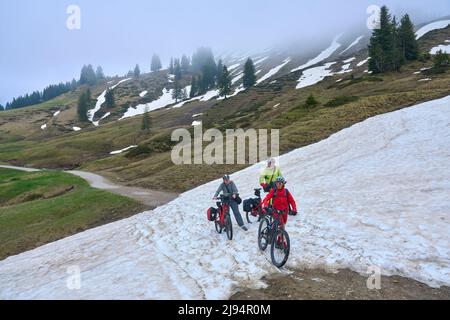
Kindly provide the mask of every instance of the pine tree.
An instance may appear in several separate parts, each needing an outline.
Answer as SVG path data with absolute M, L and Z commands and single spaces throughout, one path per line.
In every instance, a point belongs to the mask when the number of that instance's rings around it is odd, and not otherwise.
M 138 64 L 137 63 L 134 69 L 133 74 L 135 78 L 139 78 L 140 76 L 140 69 Z
M 251 58 L 248 58 L 248 59 L 245 64 L 244 69 L 243 84 L 246 89 L 247 89 L 255 85 L 256 81 L 255 68 L 253 62 Z
M 177 104 L 178 100 L 181 100 L 182 98 L 182 89 L 180 85 L 179 80 L 175 78 L 174 85 L 174 89 L 172 94 L 172 98 L 176 100 L 175 101 Z
M 222 77 L 223 70 L 223 66 L 224 66 L 222 61 L 220 58 L 217 64 L 216 82 L 217 85 L 219 85 L 220 79 L 221 75 Z
M 115 100 L 113 92 L 113 90 L 109 89 L 108 89 L 105 94 L 105 101 L 107 108 L 111 108 L 115 106 Z
M 171 58 L 169 68 L 169 74 L 174 74 L 174 62 L 173 58 Z
M 180 100 L 182 100 L 183 101 L 188 99 L 188 96 L 186 88 L 183 88 L 181 93 Z
M 408 61 L 415 60 L 419 59 L 419 47 L 414 30 L 415 30 L 414 24 L 412 22 L 408 14 L 406 14 L 402 17 L 398 32 L 400 49 L 402 54 L 403 59 Z
M 445 72 L 443 71 L 447 70 L 450 66 L 450 55 L 442 50 L 439 50 L 434 57 L 433 62 L 434 60 L 434 68 L 435 68 L 439 71 Z
M 318 105 L 319 105 L 319 103 L 312 94 L 307 98 L 307 99 L 305 103 L 305 107 L 308 109 L 315 107 Z
M 104 80 L 105 78 L 105 74 L 104 76 L 103 70 L 101 66 L 98 66 L 96 70 L 96 79 L 99 80 Z
M 197 95 L 198 91 L 197 81 L 195 76 L 192 76 L 191 83 L 191 88 L 189 96 L 191 98 L 195 97 Z
M 143 117 L 141 128 L 141 130 L 145 131 L 149 131 L 151 126 L 151 119 L 149 114 L 149 110 L 147 106 L 145 109 L 145 111 Z
M 392 63 L 393 49 L 394 45 L 393 40 L 393 32 L 392 27 L 391 16 L 387 7 L 383 6 L 380 13 L 380 25 L 378 29 L 374 29 L 372 36 L 370 40 L 369 51 L 370 60 L 369 61 L 369 70 L 375 73 L 380 73 L 394 69 L 393 68 Z
M 175 79 L 177 80 L 181 80 L 182 76 L 182 72 L 180 63 L 179 59 L 175 59 L 174 62 L 174 71 Z
M 79 81 L 81 85 L 86 84 L 91 86 L 95 85 L 97 80 L 96 75 L 92 66 L 92 65 L 88 64 L 90 65 L 84 65 L 81 72 Z
M 219 92 L 220 96 L 224 96 L 226 100 L 227 98 L 227 97 L 231 92 L 231 77 L 228 70 L 226 66 L 224 66 L 223 69 L 221 76 L 219 78 L 219 83 L 218 88 L 219 86 Z
M 392 21 L 392 41 L 393 45 L 391 55 L 390 57 L 391 61 L 391 70 L 400 71 L 401 66 L 405 63 L 405 60 L 402 54 L 401 49 L 401 40 L 399 35 L 399 31 L 397 21 L 395 16 Z
M 71 90 L 72 92 L 76 90 L 77 86 L 77 81 L 74 79 L 73 79 L 70 86 L 71 88 Z
M 183 55 L 181 59 L 181 71 L 183 74 L 187 74 L 190 70 L 190 63 L 189 58 L 185 55 Z
M 81 93 L 78 100 L 77 110 L 78 118 L 80 122 L 86 122 L 89 120 L 87 116 L 87 111 L 89 107 L 89 99 L 90 93 L 87 92 L 89 91 L 84 91 L 86 92 Z
M 158 55 L 154 54 L 152 57 L 151 64 L 151 71 L 154 72 L 161 70 L 162 66 L 161 61 Z

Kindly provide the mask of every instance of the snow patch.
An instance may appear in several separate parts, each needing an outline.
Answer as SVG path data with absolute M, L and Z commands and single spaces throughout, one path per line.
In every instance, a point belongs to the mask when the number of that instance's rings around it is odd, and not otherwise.
M 174 90 L 172 89 L 168 90 L 164 88 L 162 91 L 162 95 L 158 99 L 146 104 L 140 104 L 135 107 L 130 107 L 119 120 L 139 115 L 144 114 L 146 110 L 152 111 L 163 108 L 167 106 L 176 102 L 172 95 Z
M 42 124 L 40 128 L 43 130 L 45 130 L 47 128 L 47 124 L 44 124 L 43 126 Z
M 296 87 L 296 89 L 300 89 L 306 87 L 316 84 L 324 79 L 325 77 L 333 75 L 333 71 L 329 68 L 337 62 L 330 62 L 332 63 L 327 63 L 324 65 L 304 70 L 299 80 L 297 81 L 299 82 Z
M 434 54 L 433 55 L 437 54 L 437 52 L 441 50 L 446 53 L 450 54 L 450 45 L 441 45 L 434 47 L 430 50 L 430 54 Z
M 258 60 L 254 63 L 255 66 L 263 62 L 269 58 L 269 56 L 267 56 Z
M 73 131 L 79 131 L 82 129 L 79 127 L 73 127 Z
M 357 67 L 360 67 L 367 63 L 370 59 L 371 58 L 366 58 L 368 59 L 363 60 L 358 63 L 357 62 Z
M 340 55 L 344 54 L 346 52 L 350 49 L 358 44 L 364 37 L 365 36 L 359 36 L 356 40 L 351 43 L 345 50 L 340 53 Z
M 55 117 L 59 115 L 61 111 L 56 111 L 53 115 L 53 117 Z
M 145 96 L 146 94 L 147 96 L 148 91 L 142 91 L 139 95 L 141 98 Z
M 108 115 L 109 117 L 111 113 L 109 112 L 108 112 L 102 116 L 100 120 L 102 120 L 108 117 Z
M 426 25 L 418 30 L 416 33 L 416 38 L 419 39 L 425 35 L 426 34 L 434 30 L 443 29 L 447 27 L 450 23 L 450 20 L 440 20 L 442 21 L 437 21 Z
M 333 40 L 331 45 L 325 50 L 321 52 L 318 56 L 301 66 L 291 70 L 291 72 L 293 72 L 307 68 L 321 62 L 326 59 L 330 57 L 341 45 L 338 41 L 341 36 L 341 34 L 334 39 Z
M 95 127 L 99 125 L 99 121 L 93 121 L 95 115 L 101 108 L 106 99 L 105 100 L 106 93 L 108 90 L 107 88 L 97 99 L 96 106 L 92 109 L 88 110 L 87 114 L 88 116 L 89 121 L 93 123 Z M 109 90 L 112 90 L 122 83 L 123 83 L 132 79 L 133 78 L 127 78 L 120 81 L 115 85 L 111 87 L 109 87 Z
M 133 145 L 128 147 L 127 147 L 123 149 L 118 150 L 110 152 L 110 155 L 114 155 L 119 154 L 121 153 L 137 147 L 137 145 Z
M 295 150 L 278 158 L 284 174 L 290 182 L 289 190 L 297 201 L 300 216 L 289 218 L 287 226 L 291 241 L 291 252 L 287 265 L 288 269 L 306 266 L 310 268 L 349 268 L 364 275 L 369 266 L 379 266 L 384 275 L 398 275 L 415 279 L 434 287 L 450 284 L 450 182 L 448 138 L 450 134 L 450 96 L 371 118 L 341 131 L 318 143 Z M 206 220 L 206 209 L 214 204 L 211 198 L 220 182 L 219 178 L 182 194 L 176 199 L 165 205 L 129 218 L 91 229 L 0 261 L 0 299 L 227 299 L 235 292 L 237 283 L 255 287 L 262 286 L 261 278 L 276 271 L 265 255 L 258 250 L 255 239 L 258 224 L 249 225 L 249 232 L 243 232 L 236 227 L 233 241 L 227 241 L 225 235 L 217 235 L 212 224 Z M 258 179 L 263 162 L 231 175 L 244 199 L 253 196 L 253 188 L 258 186 Z M 67 267 L 71 265 L 79 265 L 82 272 L 82 290 L 67 290 Z
M 234 77 L 231 82 L 232 86 L 234 84 L 242 78 L 243 78 L 244 74 L 242 73 L 239 74 L 235 77 Z
M 256 84 L 259 84 L 264 81 L 268 79 L 279 72 L 281 69 L 291 61 L 291 58 L 289 57 L 283 61 L 283 63 L 278 66 L 273 68 L 266 74 L 258 80 L 257 80 Z

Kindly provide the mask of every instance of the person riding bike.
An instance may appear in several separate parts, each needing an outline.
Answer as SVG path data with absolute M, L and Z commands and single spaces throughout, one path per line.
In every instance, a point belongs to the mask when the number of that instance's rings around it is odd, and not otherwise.
M 297 210 L 296 203 L 291 193 L 285 188 L 286 180 L 282 177 L 277 177 L 275 180 L 275 188 L 271 189 L 263 201 L 263 205 L 266 209 L 270 204 L 271 200 L 273 200 L 272 204 L 272 208 L 275 210 L 273 214 L 275 219 L 279 218 L 278 217 L 278 210 L 283 211 L 280 218 L 280 224 L 283 229 L 287 222 L 289 210 L 291 210 L 293 215 L 297 215 Z
M 277 178 L 282 176 L 281 169 L 277 166 L 274 158 L 270 158 L 267 162 L 267 166 L 261 171 L 259 182 L 261 186 L 265 192 L 268 192 L 275 187 L 275 183 L 274 183 Z
M 238 225 L 245 231 L 249 230 L 245 226 L 241 214 L 239 210 L 238 197 L 238 190 L 234 182 L 233 182 L 228 174 L 223 176 L 223 181 L 217 190 L 212 200 L 217 200 L 218 195 L 222 192 L 222 193 L 231 195 L 230 206 L 232 210 Z

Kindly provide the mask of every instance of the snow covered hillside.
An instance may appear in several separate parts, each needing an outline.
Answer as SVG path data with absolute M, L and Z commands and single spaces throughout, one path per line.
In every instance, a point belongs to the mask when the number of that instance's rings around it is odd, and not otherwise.
M 325 140 L 281 156 L 279 160 L 290 190 L 296 199 L 299 207 L 299 217 L 289 218 L 287 229 L 290 233 L 292 249 L 287 268 L 304 266 L 315 267 L 348 268 L 364 273 L 368 266 L 379 266 L 384 274 L 396 274 L 413 278 L 433 286 L 450 284 L 450 97 L 444 98 L 369 119 L 337 133 Z M 215 233 L 213 224 L 206 221 L 206 209 L 214 203 L 211 199 L 219 181 L 214 181 L 183 194 L 175 200 L 155 210 L 78 234 L 7 259 L 0 262 L 0 299 L 78 298 L 89 299 L 109 298 L 120 299 L 213 299 L 230 297 L 236 286 L 261 287 L 260 277 L 276 270 L 256 247 L 257 225 L 251 225 L 247 234 L 237 229 L 233 242 Z M 256 187 L 261 163 L 237 173 L 233 177 L 244 198 L 252 195 L 252 188 Z M 81 272 L 81 289 L 69 290 L 66 284 L 70 276 L 68 268 L 78 266 Z

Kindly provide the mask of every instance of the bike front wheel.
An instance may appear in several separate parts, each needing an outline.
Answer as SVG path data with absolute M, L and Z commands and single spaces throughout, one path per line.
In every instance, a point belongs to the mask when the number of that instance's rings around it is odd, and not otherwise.
M 260 222 L 258 233 L 258 245 L 260 249 L 260 250 L 265 251 L 269 243 L 269 236 L 270 230 L 269 225 L 269 221 L 267 218 L 263 218 Z
M 286 263 L 288 259 L 290 251 L 290 239 L 288 233 L 282 229 L 278 229 L 274 236 L 272 240 L 271 249 L 271 258 L 273 265 L 279 268 L 283 267 Z

